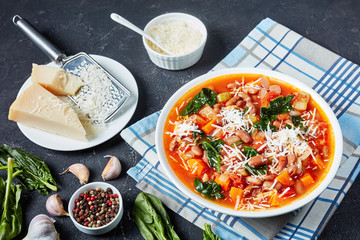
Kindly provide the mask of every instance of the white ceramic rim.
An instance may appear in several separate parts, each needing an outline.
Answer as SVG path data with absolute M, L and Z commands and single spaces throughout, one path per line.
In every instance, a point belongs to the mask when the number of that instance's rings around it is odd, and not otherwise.
M 192 51 L 186 54 L 173 56 L 167 55 L 162 54 L 155 51 L 149 46 L 146 40 L 146 38 L 142 37 L 144 46 L 145 46 L 146 50 L 157 57 L 157 58 L 173 60 L 178 60 L 188 58 L 188 56 L 195 54 L 195 52 L 199 51 L 199 49 L 203 49 L 205 44 L 207 40 L 207 31 L 206 27 L 202 21 L 195 17 L 191 15 L 184 13 L 176 12 L 172 12 L 174 13 L 166 13 L 158 16 L 153 19 L 145 26 L 144 31 L 145 32 L 147 32 L 150 28 L 158 23 L 170 20 L 175 20 L 175 19 L 184 21 L 188 23 L 194 28 L 200 31 L 203 37 L 201 44 L 195 49 Z
M 341 161 L 343 149 L 343 145 L 341 128 L 335 115 L 329 106 L 321 96 L 307 85 L 292 77 L 279 72 L 264 69 L 248 68 L 230 68 L 211 72 L 204 75 L 200 76 L 186 84 L 173 94 L 171 98 L 166 103 L 159 117 L 156 128 L 155 135 L 155 142 L 158 156 L 162 167 L 169 178 L 182 192 L 196 202 L 213 210 L 227 214 L 242 217 L 256 218 L 269 217 L 280 215 L 290 212 L 299 208 L 310 202 L 323 192 L 333 179 L 339 167 Z M 335 143 L 334 159 L 327 175 L 319 185 L 311 192 L 304 197 L 286 206 L 274 209 L 257 211 L 234 211 L 233 209 L 218 205 L 217 205 L 195 193 L 184 184 L 180 180 L 173 171 L 167 160 L 165 153 L 163 141 L 163 133 L 166 120 L 169 113 L 173 106 L 178 100 L 182 96 L 189 90 L 199 84 L 205 81 L 219 76 L 233 74 L 242 74 L 244 73 L 264 75 L 275 78 L 288 83 L 310 94 L 315 101 L 323 110 L 327 116 L 333 128 Z
M 75 191 L 74 193 L 71 197 L 68 203 L 68 211 L 70 218 L 74 224 L 78 229 L 83 229 L 88 232 L 96 232 L 104 229 L 105 228 L 110 228 L 109 231 L 116 227 L 116 226 L 112 227 L 112 224 L 115 224 L 116 220 L 120 217 L 122 218 L 123 204 L 123 202 L 121 194 L 119 190 L 114 186 L 108 183 L 104 182 L 93 182 L 82 186 Z M 106 188 L 111 188 L 113 192 L 113 194 L 118 194 L 119 202 L 119 211 L 113 220 L 111 221 L 107 224 L 100 227 L 87 227 L 77 222 L 74 217 L 72 211 L 75 205 L 75 199 L 79 197 L 80 193 L 82 193 L 86 190 L 88 190 L 92 188 L 96 190 L 97 187 L 104 189 L 102 190 L 106 190 Z M 104 231 L 104 233 L 106 232 L 108 231 Z

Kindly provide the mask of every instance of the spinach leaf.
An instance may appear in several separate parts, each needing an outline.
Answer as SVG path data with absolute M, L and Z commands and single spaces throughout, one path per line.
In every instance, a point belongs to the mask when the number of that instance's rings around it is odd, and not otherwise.
M 221 186 L 214 181 L 207 181 L 203 183 L 201 181 L 199 178 L 196 178 L 194 182 L 195 187 L 196 191 L 200 193 L 206 197 L 210 199 L 214 198 L 217 199 L 221 199 L 226 197 L 220 192 L 222 191 Z
M 262 166 L 253 167 L 249 165 L 246 162 L 245 167 L 245 171 L 252 175 L 266 175 L 267 173 L 268 168 L 268 164 L 260 165 Z
M 291 101 L 294 96 L 295 95 L 287 95 L 286 97 L 280 96 L 270 101 L 269 108 L 273 115 L 276 115 L 282 113 L 287 113 L 292 109 L 291 102 Z
M 276 131 L 276 127 L 269 123 L 272 121 L 274 121 L 277 119 L 277 115 L 283 113 L 287 113 L 292 109 L 291 102 L 291 101 L 294 96 L 295 95 L 287 95 L 286 97 L 280 96 L 270 101 L 269 106 L 268 108 L 264 107 L 261 108 L 260 113 L 260 121 L 254 124 L 255 128 L 262 131 L 266 131 L 269 125 L 271 131 Z
M 205 141 L 201 143 L 202 146 L 206 152 L 208 161 L 209 161 L 209 165 L 212 167 L 215 167 L 218 172 L 220 172 L 221 162 L 220 156 L 221 156 L 220 150 L 224 144 L 224 141 L 215 139 L 209 142 L 205 142 Z
M 205 228 L 203 232 L 203 240 L 221 240 L 221 238 L 213 233 L 211 229 L 211 226 L 206 223 L 205 222 L 204 228 Z
M 142 235 L 146 240 L 157 240 L 155 239 L 165 240 L 169 239 L 176 240 L 180 240 L 180 239 L 174 230 L 169 217 L 167 213 L 160 200 L 154 196 L 150 194 L 142 192 L 137 195 L 132 212 L 135 222 L 139 228 Z
M 199 144 L 201 142 L 205 140 L 209 140 L 209 138 L 201 129 L 200 132 L 193 132 L 193 137 L 195 144 Z
M 240 141 L 233 143 L 233 145 L 231 146 L 235 147 L 240 145 L 244 143 L 244 141 L 240 140 Z
M 255 128 L 262 131 L 267 131 L 268 129 L 268 125 L 271 131 L 276 131 L 276 127 L 274 125 L 270 124 L 270 121 L 268 120 L 259 120 L 261 121 L 257 122 L 253 125 L 254 127 Z
M 1 210 L 2 210 L 1 214 L 0 225 L 0 239 L 10 239 L 14 238 L 21 232 L 22 222 L 22 210 L 21 206 L 19 202 L 21 195 L 21 190 L 20 185 L 13 185 L 11 184 L 13 177 L 13 166 L 14 160 L 10 159 L 8 162 L 8 169 L 7 174 L 8 174 L 6 183 L 5 190 L 3 189 L 4 185 L 3 179 L 1 179 L 1 183 L 0 185 L 2 189 L 1 191 L 5 191 L 5 194 L 3 198 L 2 206 Z
M 268 164 L 260 165 L 262 166 L 253 167 L 246 163 L 245 166 L 245 171 L 252 175 L 263 175 L 267 173 L 268 168 Z M 259 154 L 254 148 L 248 146 L 244 146 L 244 151 L 243 151 L 245 156 L 249 158 L 249 157 L 253 157 Z
M 180 112 L 180 116 L 184 116 L 189 115 L 195 113 L 197 113 L 205 104 L 209 104 L 211 107 L 216 103 L 216 99 L 217 93 L 207 88 L 203 88 Z
M 299 127 L 304 128 L 303 123 L 301 123 L 305 120 L 301 117 L 299 116 L 291 116 L 291 120 L 293 124 L 295 127 Z
M 156 197 L 150 194 L 144 193 L 148 198 L 150 201 L 152 205 L 162 218 L 163 222 L 164 222 L 166 227 L 166 231 L 170 239 L 179 240 L 180 240 L 174 229 L 174 227 L 171 223 L 170 218 L 168 214 L 162 204 L 160 200 Z
M 244 151 L 243 151 L 245 156 L 248 157 L 253 157 L 259 154 L 254 148 L 248 146 L 245 146 L 243 147 Z
M 263 120 L 268 120 L 272 121 L 276 120 L 278 114 L 285 113 L 287 113 L 292 109 L 291 104 L 291 99 L 295 96 L 293 95 L 287 95 L 286 97 L 280 96 L 270 101 L 269 106 L 268 108 L 262 107 L 260 111 L 260 119 Z
M 18 170 L 24 171 L 18 175 L 17 174 L 17 178 L 24 187 L 28 190 L 37 190 L 40 194 L 45 195 L 49 194 L 49 189 L 53 191 L 57 191 L 56 183 L 51 174 L 49 169 L 43 160 L 38 157 L 31 154 L 23 150 L 11 147 L 5 144 L 4 143 L 0 149 L 0 165 L 6 165 L 6 161 L 8 157 L 14 158 Z

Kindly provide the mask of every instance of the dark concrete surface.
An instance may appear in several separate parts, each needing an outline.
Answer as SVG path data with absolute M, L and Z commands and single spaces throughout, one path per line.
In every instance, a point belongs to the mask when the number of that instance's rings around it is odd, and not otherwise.
M 333 0 L 279 1 L 272 0 L 232 1 L 209 0 L 205 1 L 170 1 L 166 0 L 154 1 L 145 0 L 119 1 L 52 1 L 38 0 L 18 1 L 0 0 L 0 7 L 0 142 L 18 147 L 37 155 L 45 160 L 52 172 L 58 184 L 59 192 L 66 206 L 71 195 L 80 185 L 75 177 L 71 174 L 61 176 L 57 174 L 73 163 L 79 162 L 87 165 L 91 172 L 90 181 L 101 181 L 101 172 L 106 163 L 103 156 L 109 154 L 117 155 L 123 164 L 123 172 L 119 178 L 110 182 L 120 189 L 123 197 L 125 209 L 124 215 L 117 228 L 105 235 L 93 237 L 79 232 L 68 218 L 56 218 L 56 227 L 62 239 L 142 239 L 138 229 L 132 221 L 130 212 L 135 198 L 139 191 L 135 186 L 135 182 L 125 172 L 139 161 L 140 156 L 125 143 L 119 135 L 100 145 L 87 150 L 71 152 L 62 152 L 45 149 L 33 143 L 22 134 L 16 124 L 7 119 L 9 106 L 14 100 L 19 89 L 30 74 L 32 63 L 45 64 L 49 62 L 46 56 L 13 25 L 11 19 L 17 13 L 30 22 L 68 55 L 82 51 L 109 57 L 121 63 L 130 70 L 137 82 L 140 94 L 138 107 L 129 125 L 162 108 L 169 97 L 180 87 L 192 79 L 207 72 L 232 50 L 262 19 L 269 17 L 327 48 L 356 63 L 360 64 L 360 1 L 350 0 L 337 1 Z M 185 12 L 200 18 L 208 28 L 208 39 L 202 59 L 191 68 L 181 71 L 169 71 L 161 69 L 152 64 L 147 55 L 140 36 L 112 21 L 109 16 L 113 12 L 120 14 L 142 29 L 150 19 L 167 12 Z M 360 239 L 360 203 L 359 199 L 360 185 L 357 179 L 318 239 Z M 46 197 L 34 192 L 23 191 L 22 200 L 24 224 L 19 239 L 25 237 L 30 220 L 36 215 L 46 212 L 45 205 Z M 177 215 L 169 211 L 176 230 L 183 239 L 202 239 L 202 230 Z M 0 176 L 4 177 L 4 172 L 0 172 Z

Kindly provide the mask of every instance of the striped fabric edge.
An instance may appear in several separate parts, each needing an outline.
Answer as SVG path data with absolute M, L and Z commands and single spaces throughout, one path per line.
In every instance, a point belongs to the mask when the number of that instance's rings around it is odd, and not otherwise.
M 211 223 L 214 232 L 223 239 L 260 239 L 265 240 L 267 238 L 240 219 L 240 218 L 224 214 L 218 213 L 202 206 L 191 200 L 176 188 L 171 181 L 166 178 L 163 173 L 158 170 L 147 161 L 145 159 L 141 159 L 139 163 L 134 167 L 128 170 L 127 174 L 139 182 L 135 185 L 141 190 L 155 195 L 169 208 L 189 221 L 201 228 L 204 229 L 204 223 Z M 246 233 L 246 237 L 245 237 L 239 233 Z M 168 201 L 170 197 L 172 201 Z

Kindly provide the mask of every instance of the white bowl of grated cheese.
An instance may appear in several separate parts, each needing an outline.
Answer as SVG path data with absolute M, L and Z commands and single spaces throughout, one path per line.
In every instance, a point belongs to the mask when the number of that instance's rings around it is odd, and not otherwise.
M 207 31 L 205 25 L 197 18 L 191 15 L 183 13 L 168 13 L 159 16 L 150 21 L 145 27 L 144 31 L 150 35 L 167 49 L 175 54 L 175 56 L 168 55 L 160 50 L 159 48 L 143 37 L 143 42 L 145 47 L 152 62 L 161 68 L 172 70 L 179 70 L 187 68 L 193 65 L 201 58 L 207 38 Z

